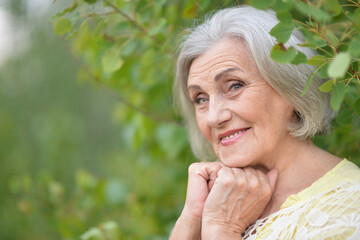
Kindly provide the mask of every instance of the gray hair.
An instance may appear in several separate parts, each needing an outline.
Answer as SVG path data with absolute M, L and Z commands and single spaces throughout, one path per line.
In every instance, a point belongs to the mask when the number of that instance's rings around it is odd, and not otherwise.
M 270 10 L 264 11 L 248 6 L 241 6 L 217 11 L 211 16 L 207 16 L 202 24 L 191 29 L 182 42 L 177 62 L 177 70 L 174 85 L 174 98 L 176 106 L 184 118 L 189 133 L 191 146 L 196 157 L 202 160 L 211 160 L 215 158 L 211 145 L 202 134 L 196 123 L 194 107 L 190 100 L 187 88 L 189 70 L 193 60 L 207 51 L 217 42 L 226 37 L 237 39 L 244 41 L 248 51 L 252 56 L 262 77 L 283 97 L 287 99 L 294 108 L 298 118 L 297 122 L 288 126 L 290 133 L 299 140 L 306 140 L 311 138 L 316 134 L 327 133 L 334 114 L 330 106 L 329 94 L 319 92 L 318 87 L 325 81 L 315 74 L 312 82 L 307 91 L 306 95 L 302 97 L 301 94 L 309 77 L 314 71 L 316 67 L 305 64 L 294 65 L 277 63 L 270 58 L 270 52 L 277 40 L 268 33 L 278 22 L 275 13 Z M 301 51 L 309 58 L 317 54 L 309 48 L 298 47 L 299 43 L 304 43 L 304 38 L 301 32 L 295 29 L 285 47 L 293 46 Z

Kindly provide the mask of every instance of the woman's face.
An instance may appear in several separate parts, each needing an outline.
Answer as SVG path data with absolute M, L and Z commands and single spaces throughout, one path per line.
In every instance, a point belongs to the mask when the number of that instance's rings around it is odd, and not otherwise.
M 202 55 L 194 60 L 190 69 L 188 81 L 188 91 L 195 108 L 197 124 L 203 134 L 211 144 L 218 158 L 226 165 L 230 167 L 241 167 L 259 165 L 267 166 L 269 161 L 273 161 L 281 152 L 285 145 L 286 140 L 290 136 L 287 127 L 294 115 L 292 106 L 271 87 L 261 76 L 251 56 L 247 52 L 245 45 L 242 41 L 231 39 L 223 39 Z

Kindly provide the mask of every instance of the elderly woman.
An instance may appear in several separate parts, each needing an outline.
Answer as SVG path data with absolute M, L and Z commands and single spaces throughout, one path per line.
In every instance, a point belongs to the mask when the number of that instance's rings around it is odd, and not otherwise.
M 176 95 L 189 131 L 193 152 L 199 159 L 209 161 L 192 164 L 189 168 L 188 185 L 185 206 L 171 234 L 171 239 L 347 239 L 360 239 L 360 171 L 357 166 L 345 159 L 341 159 L 315 146 L 311 141 L 313 135 L 327 132 L 331 120 L 334 115 L 329 104 L 329 95 L 318 91 L 318 87 L 323 83 L 322 79 L 315 77 L 305 96 L 300 96 L 309 76 L 314 70 L 312 66 L 306 65 L 277 64 L 270 57 L 270 51 L 275 42 L 269 32 L 278 21 L 272 11 L 262 11 L 246 6 L 219 11 L 200 25 L 191 31 L 182 44 L 178 60 L 175 87 Z M 299 48 L 298 44 L 304 42 L 300 32 L 295 31 L 288 42 L 288 46 Z M 301 47 L 301 51 L 309 57 L 315 54 L 312 50 Z

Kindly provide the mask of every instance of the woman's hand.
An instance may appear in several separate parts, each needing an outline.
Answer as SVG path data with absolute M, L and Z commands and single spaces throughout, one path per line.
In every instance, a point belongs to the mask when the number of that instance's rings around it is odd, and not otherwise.
M 262 172 L 251 167 L 247 167 L 242 169 L 238 168 L 230 168 L 223 166 L 217 173 L 217 177 L 213 187 L 206 200 L 203 211 L 202 224 L 202 239 L 206 240 L 211 239 L 241 239 L 241 234 L 253 223 L 259 218 L 270 200 L 275 187 L 278 174 L 277 170 L 273 169 L 266 175 Z
M 183 210 L 176 224 L 170 237 L 170 239 L 175 240 L 184 239 L 188 240 L 193 239 L 200 239 L 201 235 L 201 227 L 202 215 L 205 202 L 214 183 L 217 177 L 217 173 L 222 166 L 219 162 L 202 162 L 200 163 L 194 163 L 190 165 L 188 173 L 188 183 L 186 199 L 185 205 Z

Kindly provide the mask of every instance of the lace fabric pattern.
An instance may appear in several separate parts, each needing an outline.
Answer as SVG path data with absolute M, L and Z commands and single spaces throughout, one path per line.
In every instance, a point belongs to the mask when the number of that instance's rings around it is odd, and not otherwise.
M 323 239 L 334 240 L 343 239 L 360 240 L 360 183 L 355 184 L 350 182 L 344 182 L 344 183 L 323 193 L 314 196 L 304 201 L 299 202 L 291 206 L 284 208 L 273 214 L 265 218 L 257 220 L 254 224 L 249 227 L 243 235 L 243 239 L 251 240 L 256 239 L 264 239 L 268 240 L 281 239 L 292 239 L 296 240 L 313 239 Z

